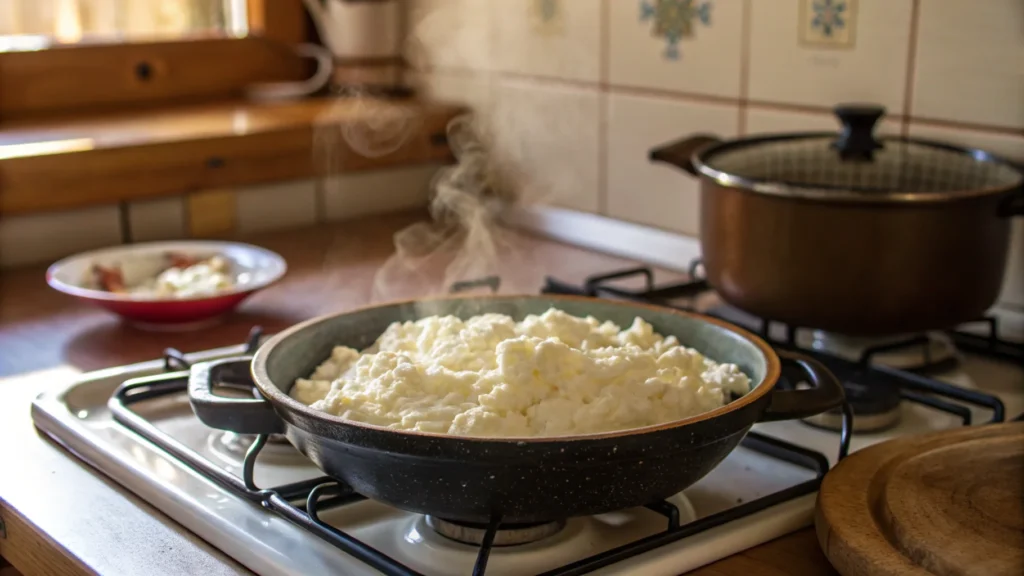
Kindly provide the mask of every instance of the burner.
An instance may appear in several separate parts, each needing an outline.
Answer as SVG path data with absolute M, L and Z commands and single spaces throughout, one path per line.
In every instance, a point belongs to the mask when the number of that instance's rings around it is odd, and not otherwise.
M 937 370 L 952 367 L 957 360 L 957 350 L 951 339 L 945 334 L 938 332 L 916 335 L 901 335 L 879 338 L 856 337 L 818 330 L 812 330 L 808 337 L 800 338 L 801 344 L 815 350 L 829 353 L 852 361 L 877 364 L 903 370 Z
M 900 419 L 901 394 L 898 388 L 881 384 L 866 385 L 855 382 L 844 382 L 843 386 L 846 393 L 847 400 L 854 414 L 853 425 L 853 432 L 876 432 L 888 429 L 896 425 Z M 835 431 L 842 430 L 842 412 L 838 408 L 804 419 L 805 423 L 815 427 Z
M 563 520 L 553 522 L 541 523 L 501 525 L 495 535 L 493 546 L 512 546 L 530 543 L 544 539 L 559 533 L 567 523 Z M 448 538 L 465 544 L 482 545 L 487 529 L 486 525 L 473 523 L 449 521 L 430 516 L 426 516 L 426 523 L 437 533 Z

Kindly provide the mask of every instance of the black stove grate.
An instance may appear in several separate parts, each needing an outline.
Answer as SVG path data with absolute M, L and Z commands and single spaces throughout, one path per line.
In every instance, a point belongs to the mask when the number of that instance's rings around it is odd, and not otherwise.
M 971 324 L 981 324 L 985 329 L 983 334 L 979 334 L 960 330 L 953 330 L 949 332 L 954 342 L 958 348 L 971 352 L 988 356 L 1024 365 L 1024 343 L 1015 343 L 1004 340 L 999 337 L 998 319 L 990 316 L 977 320 Z
M 335 547 L 388 576 L 419 576 L 418 572 L 347 533 L 320 520 L 321 512 L 366 499 L 344 484 L 327 476 L 269 488 L 260 488 L 253 480 L 257 457 L 268 441 L 268 435 L 257 436 L 246 453 L 241 477 L 216 465 L 200 454 L 171 437 L 130 408 L 135 403 L 168 395 L 187 393 L 190 364 L 184 354 L 169 348 L 164 357 L 166 373 L 127 380 L 115 391 L 109 403 L 113 418 L 203 476 L 234 494 L 264 508 L 309 531 Z M 750 431 L 741 443 L 742 447 L 814 472 L 815 478 L 680 526 L 678 509 L 668 501 L 655 502 L 646 507 L 666 517 L 666 527 L 664 531 L 546 572 L 541 576 L 565 576 L 585 574 L 774 506 L 817 491 L 829 465 L 828 459 L 821 453 Z M 500 529 L 500 518 L 496 518 L 489 525 L 472 572 L 473 576 L 484 576 L 496 532 Z M 839 456 L 844 457 L 849 448 L 852 417 L 847 409 L 844 415 L 844 431 L 839 442 Z M 262 332 L 257 328 L 251 332 L 247 345 L 247 354 L 257 350 Z
M 797 332 L 805 328 L 752 317 L 742 323 L 714 311 L 706 311 L 702 313 L 758 333 L 775 347 L 796 351 L 814 358 L 821 362 L 843 382 L 896 390 L 902 399 L 958 416 L 966 426 L 971 423 L 971 411 L 966 405 L 972 405 L 992 411 L 991 422 L 1002 422 L 1006 418 L 1003 403 L 997 397 L 944 382 L 913 372 L 871 363 L 872 356 L 900 347 L 927 345 L 924 340 L 917 338 L 867 349 L 856 362 L 820 351 L 799 346 L 796 341 Z M 701 264 L 696 260 L 690 267 L 691 280 L 661 285 L 655 285 L 653 271 L 647 267 L 639 267 L 588 277 L 580 286 L 547 277 L 541 293 L 566 294 L 613 298 L 672 307 L 689 312 L 696 311 L 691 306 L 674 304 L 676 300 L 689 299 L 712 292 L 712 288 L 699 274 Z M 986 318 L 978 321 L 988 327 L 988 334 L 983 336 L 957 331 L 949 332 L 957 346 L 974 353 L 1024 364 L 1024 345 L 999 339 L 997 318 Z M 632 289 L 610 284 L 632 279 L 642 281 L 642 288 Z M 772 337 L 773 327 L 781 327 L 784 337 Z

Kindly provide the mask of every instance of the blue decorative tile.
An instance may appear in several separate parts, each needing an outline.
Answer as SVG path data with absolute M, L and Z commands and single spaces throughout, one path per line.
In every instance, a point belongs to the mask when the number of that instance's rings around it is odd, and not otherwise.
M 666 43 L 664 55 L 666 59 L 677 60 L 680 56 L 679 43 L 684 38 L 693 37 L 698 23 L 710 26 L 711 1 L 700 2 L 697 0 L 640 0 L 640 22 L 653 22 L 652 32 L 653 36 L 664 39 Z
M 812 27 L 819 29 L 824 36 L 832 37 L 835 31 L 843 29 L 846 24 L 844 19 L 847 8 L 846 0 L 815 0 L 812 4 L 814 14 L 811 24 Z
M 560 5 L 559 0 L 536 0 L 538 15 L 543 22 L 552 22 L 559 16 L 560 10 Z
M 801 42 L 805 44 L 840 48 L 853 46 L 854 40 L 854 33 L 857 15 L 857 0 L 801 0 L 801 7 L 800 14 L 801 24 L 799 28 Z
M 534 32 L 541 34 L 560 35 L 564 33 L 562 0 L 532 0 L 530 4 L 531 18 Z

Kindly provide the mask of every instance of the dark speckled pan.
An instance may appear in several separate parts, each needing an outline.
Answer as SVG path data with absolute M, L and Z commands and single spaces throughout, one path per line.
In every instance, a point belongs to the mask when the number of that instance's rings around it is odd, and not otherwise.
M 261 347 L 255 356 L 211 362 L 193 367 L 189 396 L 196 413 L 206 425 L 245 434 L 281 433 L 329 475 L 347 483 L 363 495 L 408 510 L 451 520 L 484 523 L 499 515 L 503 523 L 539 522 L 604 512 L 646 504 L 678 493 L 705 475 L 728 455 L 755 422 L 808 417 L 842 404 L 842 387 L 830 373 L 810 359 L 785 353 L 781 361 L 801 367 L 814 387 L 803 390 L 773 390 L 780 372 L 780 356 L 757 336 L 719 320 L 666 308 L 586 298 L 547 296 L 497 296 L 416 301 L 376 306 L 307 321 L 278 334 Z M 598 434 L 543 438 L 476 438 L 393 430 L 344 420 L 309 408 L 287 396 L 295 379 L 308 376 L 337 344 L 362 349 L 372 344 L 390 323 L 446 313 L 465 318 L 487 312 L 504 313 L 518 319 L 553 307 L 578 316 L 589 315 L 627 327 L 639 315 L 663 335 L 672 335 L 718 362 L 736 363 L 756 384 L 749 393 L 721 408 L 683 420 L 643 428 Z M 248 379 L 250 371 L 262 398 L 244 400 L 213 395 L 210 382 Z

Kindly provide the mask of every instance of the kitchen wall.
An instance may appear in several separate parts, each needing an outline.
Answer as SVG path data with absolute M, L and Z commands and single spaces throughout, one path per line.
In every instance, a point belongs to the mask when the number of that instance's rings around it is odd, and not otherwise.
M 695 132 L 711 132 L 725 137 L 775 131 L 835 129 L 830 107 L 842 101 L 880 102 L 889 111 L 880 128 L 883 132 L 962 143 L 1024 161 L 1024 1 L 1010 0 L 414 0 L 410 22 L 410 60 L 416 70 L 409 77 L 431 96 L 472 104 L 503 155 L 515 165 L 521 194 L 527 199 L 595 213 L 692 236 L 699 233 L 697 181 L 667 166 L 650 164 L 646 158 L 650 147 Z M 1017 218 L 1003 302 L 1024 309 L 1024 222 Z

